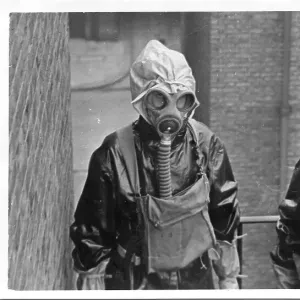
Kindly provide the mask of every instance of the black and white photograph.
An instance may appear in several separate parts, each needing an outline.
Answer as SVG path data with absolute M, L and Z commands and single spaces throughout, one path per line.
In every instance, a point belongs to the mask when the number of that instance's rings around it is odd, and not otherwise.
M 202 297 L 212 290 L 247 290 L 252 297 L 255 290 L 260 298 L 264 290 L 300 289 L 300 10 L 237 10 L 217 9 L 169 9 L 150 10 L 151 4 L 148 0 L 145 9 L 86 10 L 52 11 L 11 11 L 7 13 L 8 31 L 8 118 L 8 203 L 3 199 L 4 213 L 8 212 L 8 244 L 7 289 L 13 291 L 74 291 L 82 298 L 82 291 L 98 291 L 98 299 L 107 297 L 105 290 L 120 292 L 118 297 L 130 290 L 140 297 L 149 297 L 149 290 L 169 291 L 186 290 L 179 297 Z

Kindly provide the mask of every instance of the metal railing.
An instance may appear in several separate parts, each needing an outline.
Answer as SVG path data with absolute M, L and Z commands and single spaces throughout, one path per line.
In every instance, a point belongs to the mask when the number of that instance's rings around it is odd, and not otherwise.
M 246 224 L 252 224 L 271 223 L 275 223 L 279 220 L 279 216 L 275 215 L 271 216 L 242 216 L 240 220 L 240 223 L 238 227 L 237 233 L 238 237 L 243 235 L 243 225 Z M 241 238 L 237 240 L 237 248 L 239 256 L 240 262 L 240 274 L 243 274 L 243 254 L 242 256 L 243 239 Z M 240 289 L 242 289 L 242 281 L 243 277 L 241 276 L 238 280 Z

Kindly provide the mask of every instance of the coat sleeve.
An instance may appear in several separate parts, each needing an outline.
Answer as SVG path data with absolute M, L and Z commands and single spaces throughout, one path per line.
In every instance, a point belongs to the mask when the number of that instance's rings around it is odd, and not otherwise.
M 300 159 L 296 165 L 285 197 L 279 206 L 279 214 L 280 218 L 277 224 L 276 229 L 278 237 L 278 242 L 271 254 L 271 258 L 273 263 L 273 268 L 278 281 L 279 288 L 300 288 Z
M 74 269 L 78 272 L 79 276 L 77 283 L 77 289 L 104 289 L 104 284 L 105 268 L 111 256 L 111 250 L 114 246 L 115 242 L 115 214 L 116 198 L 114 193 L 115 189 L 113 183 L 109 150 L 102 146 L 95 151 L 91 157 L 89 165 L 87 178 L 74 215 L 75 220 L 70 229 L 70 236 L 75 246 L 72 253 L 74 264 Z
M 239 210 L 237 198 L 237 183 L 234 177 L 231 166 L 225 147 L 219 138 L 213 135 L 210 142 L 209 151 L 209 158 L 208 162 L 209 166 L 209 176 L 211 188 L 210 193 L 210 202 L 209 211 L 212 224 L 213 225 L 217 241 L 217 245 L 216 249 L 219 255 L 218 259 L 213 260 L 213 265 L 216 273 L 219 279 L 219 289 L 238 289 L 237 277 L 238 277 L 240 270 L 240 264 L 235 240 L 236 236 L 236 230 L 239 223 Z
M 231 165 L 225 147 L 219 138 L 213 135 L 210 142 L 209 151 L 209 159 L 208 163 L 209 169 L 209 177 L 211 186 L 210 195 L 210 204 L 209 209 L 211 221 L 215 230 L 216 238 L 219 240 L 224 240 L 231 242 L 234 238 L 235 232 L 239 223 L 239 209 L 237 197 L 237 193 L 238 187 L 234 177 Z

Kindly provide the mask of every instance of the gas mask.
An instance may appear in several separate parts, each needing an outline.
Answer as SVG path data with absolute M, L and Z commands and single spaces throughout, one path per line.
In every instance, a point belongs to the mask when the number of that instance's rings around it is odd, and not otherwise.
M 178 133 L 187 123 L 192 116 L 199 103 L 195 95 L 195 81 L 190 68 L 184 56 L 177 51 L 171 50 L 156 40 L 152 40 L 147 44 L 131 67 L 130 74 L 130 83 L 132 98 L 132 105 L 141 116 L 151 125 L 155 128 L 160 138 L 160 145 L 157 155 L 157 164 L 159 188 L 159 196 L 164 199 L 168 199 L 172 197 L 170 163 L 171 143 Z
M 170 94 L 159 88 L 153 88 L 145 96 L 143 102 L 143 109 L 148 121 L 156 130 L 161 139 L 157 155 L 157 165 L 159 185 L 159 194 L 161 198 L 168 199 L 172 196 L 171 183 L 170 160 L 171 145 L 172 141 L 183 126 L 185 126 L 192 112 L 197 105 L 193 93 L 189 92 L 182 92 Z
M 172 140 L 180 130 L 187 122 L 194 109 L 197 105 L 193 93 L 184 91 L 178 93 L 170 94 L 159 88 L 155 88 L 150 90 L 145 96 L 143 102 L 143 109 L 147 118 L 148 122 L 155 128 L 158 134 L 162 140 Z

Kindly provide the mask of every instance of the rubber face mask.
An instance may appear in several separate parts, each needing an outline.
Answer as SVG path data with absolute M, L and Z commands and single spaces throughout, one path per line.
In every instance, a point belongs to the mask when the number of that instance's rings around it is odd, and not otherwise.
M 182 92 L 171 94 L 168 93 L 162 89 L 156 88 L 150 90 L 145 96 L 143 102 L 143 109 L 149 123 L 154 126 L 156 130 L 161 138 L 166 138 L 168 137 L 172 139 L 179 132 L 182 127 L 186 125 L 188 119 L 194 110 L 197 105 L 195 100 L 195 96 L 190 92 Z

